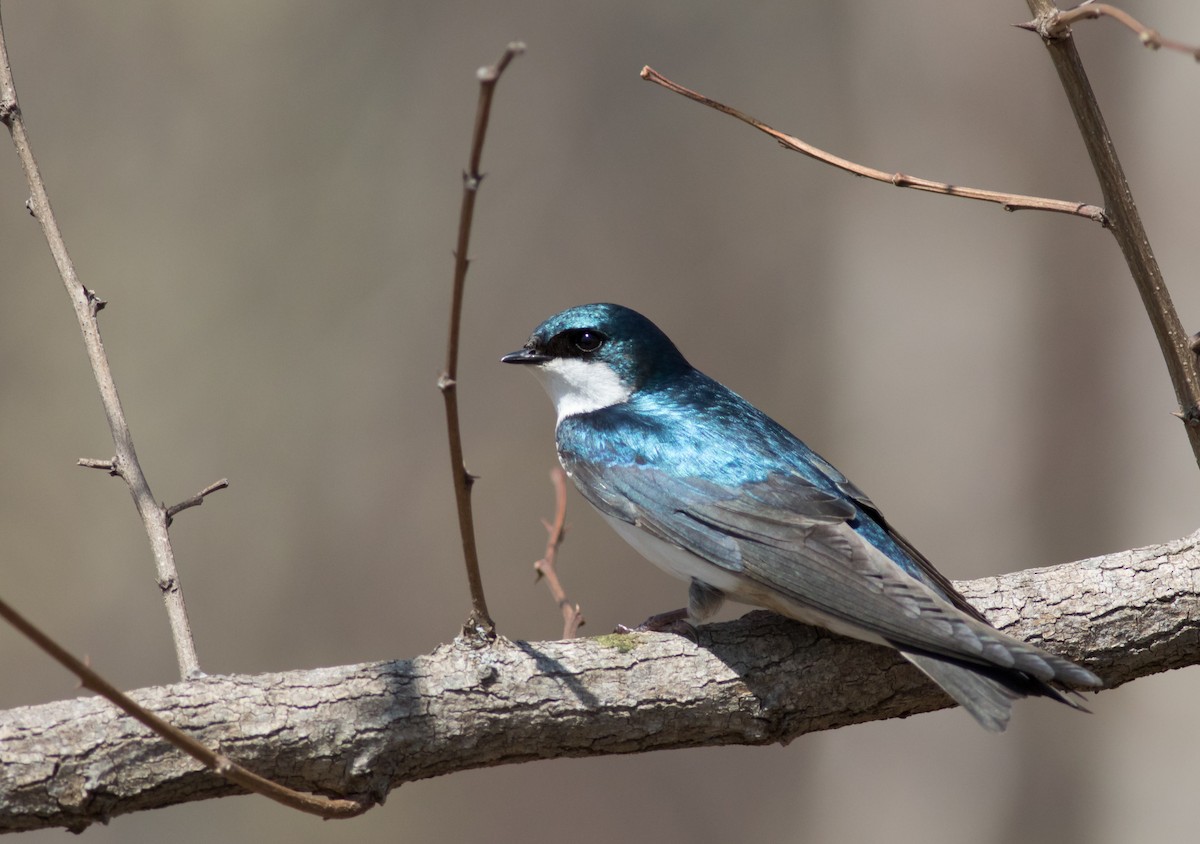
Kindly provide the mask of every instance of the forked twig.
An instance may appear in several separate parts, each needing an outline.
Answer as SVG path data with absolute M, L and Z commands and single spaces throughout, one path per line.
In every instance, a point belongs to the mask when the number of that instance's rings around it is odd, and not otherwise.
M 1000 203 L 1006 210 L 1029 209 L 1064 213 L 1091 219 L 1110 229 L 1118 242 L 1141 295 L 1164 356 L 1179 403 L 1179 416 L 1186 422 L 1185 429 L 1198 464 L 1200 460 L 1200 379 L 1188 336 L 1183 331 L 1145 233 L 1108 132 L 1072 41 L 1068 39 L 1046 39 L 1097 174 L 1105 201 L 1105 207 L 974 189 L 916 179 L 899 173 L 891 174 L 842 159 L 776 130 L 738 110 L 676 84 L 647 66 L 641 71 L 641 77 L 695 101 L 736 118 L 773 137 L 784 146 L 854 174 L 891 184 L 940 194 Z M 1027 0 L 1038 21 L 1047 18 L 1055 9 L 1047 0 Z
M 1178 402 L 1178 415 L 1185 423 L 1184 428 L 1196 462 L 1200 466 L 1200 374 L 1189 336 L 1185 333 L 1152 249 L 1114 144 L 1072 38 L 1044 38 L 1043 42 L 1055 67 L 1102 191 L 1110 230 L 1119 245 L 1131 276 L 1138 289 L 1164 359 Z M 1035 20 L 1047 19 L 1057 11 L 1051 0 L 1025 0 Z
M 565 524 L 567 499 L 566 486 L 566 474 L 559 466 L 550 471 L 551 482 L 554 486 L 556 502 L 554 522 L 543 520 L 548 536 L 544 557 L 533 564 L 539 578 L 544 577 L 553 598 L 560 609 L 563 617 L 563 639 L 569 639 L 574 637 L 585 622 L 580 606 L 569 601 L 558 577 L 556 569 L 557 553 L 565 535 Z
M 74 307 L 115 447 L 116 454 L 104 467 L 110 474 L 121 477 L 129 487 L 150 543 L 156 566 L 158 583 L 163 594 L 181 676 L 194 677 L 201 673 L 168 531 L 169 516 L 154 497 L 140 465 L 101 338 L 97 315 L 106 303 L 80 282 L 52 209 L 44 182 L 33 153 L 18 101 L 3 31 L 0 21 L 0 121 L 8 127 L 30 188 L 29 211 L 39 222 L 65 287 Z M 103 461 L 81 461 L 81 465 L 99 467 Z
M 464 462 L 457 401 L 457 373 L 462 306 L 465 280 L 469 264 L 467 254 L 476 195 L 483 177 L 479 168 L 495 88 L 500 77 L 513 58 L 524 52 L 524 44 L 510 43 L 500 61 L 495 66 L 479 68 L 480 92 L 468 169 L 463 175 L 464 187 L 456 249 L 446 366 L 436 382 L 444 397 L 454 488 L 466 569 L 472 601 L 472 611 L 464 627 L 464 634 L 490 639 L 495 637 L 495 626 L 487 608 L 479 566 L 474 530 L 470 491 L 474 478 L 466 469 Z
M 251 792 L 262 795 L 291 808 L 328 819 L 343 819 L 356 816 L 368 810 L 371 804 L 342 799 L 335 799 L 293 790 L 251 772 L 219 753 L 208 748 L 193 737 L 144 708 L 113 686 L 94 670 L 68 652 L 4 601 L 0 599 L 0 615 L 50 656 L 78 677 L 83 687 L 103 697 L 177 748 L 196 759 L 216 773 Z
M 949 184 L 911 176 L 897 172 L 887 172 L 853 162 L 820 149 L 798 138 L 779 131 L 739 110 L 675 83 L 646 65 L 641 72 L 642 78 L 739 120 L 774 138 L 784 147 L 859 176 L 900 187 L 1000 204 L 1006 211 L 1037 210 L 1080 216 L 1106 225 L 1104 210 L 1095 205 L 994 191 Z
M 1108 4 L 1087 2 L 1067 10 L 1054 9 L 1044 14 L 1040 14 L 1033 20 L 1016 26 L 1038 33 L 1045 39 L 1058 39 L 1068 36 L 1072 24 L 1084 20 L 1108 17 L 1118 22 L 1136 34 L 1143 45 L 1152 50 L 1166 49 L 1190 54 L 1196 61 L 1200 61 L 1200 48 L 1162 36 L 1157 30 L 1146 26 L 1122 9 Z

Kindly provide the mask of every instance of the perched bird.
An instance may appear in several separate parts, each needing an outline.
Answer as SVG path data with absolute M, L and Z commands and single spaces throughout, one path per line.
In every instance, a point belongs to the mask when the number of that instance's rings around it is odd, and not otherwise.
M 557 451 L 562 466 L 584 496 L 627 542 L 653 563 L 690 583 L 688 608 L 652 617 L 644 628 L 685 632 L 715 613 L 727 597 L 841 634 L 897 649 L 990 731 L 1006 729 L 1013 699 L 1041 695 L 1083 709 L 1057 688 L 1102 686 L 1093 672 L 994 629 L 927 559 L 890 526 L 874 503 L 832 465 L 746 400 L 692 367 L 658 326 L 632 309 L 612 304 L 590 304 L 565 310 L 540 324 L 522 349 L 502 357 L 502 362 L 527 365 L 540 378 L 555 403 Z

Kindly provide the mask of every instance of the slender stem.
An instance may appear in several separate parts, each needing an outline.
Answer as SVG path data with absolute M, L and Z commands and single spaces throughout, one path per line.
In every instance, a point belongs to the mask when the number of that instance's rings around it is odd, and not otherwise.
M 488 639 L 495 637 L 495 626 L 487 608 L 479 565 L 474 530 L 470 491 L 474 479 L 466 470 L 464 462 L 457 399 L 457 377 L 461 315 L 465 282 L 469 261 L 467 257 L 476 196 L 483 177 L 479 167 L 495 88 L 500 77 L 512 59 L 524 51 L 524 45 L 514 42 L 508 46 L 500 61 L 495 66 L 482 68 L 478 72 L 480 91 L 468 169 L 463 176 L 464 188 L 456 249 L 451 308 L 445 368 L 437 381 L 444 398 L 454 487 L 466 569 L 472 602 L 472 612 L 464 628 L 464 633 Z
M 1043 38 L 1063 87 L 1102 190 L 1109 226 L 1122 252 L 1141 297 L 1165 360 L 1196 461 L 1200 466 L 1200 378 L 1188 334 L 1184 331 L 1154 255 L 1112 140 L 1074 43 L 1070 29 L 1057 36 Z M 1039 20 L 1055 14 L 1058 9 L 1048 0 L 1026 0 L 1030 9 Z
M 675 83 L 647 66 L 641 72 L 642 78 L 739 120 L 776 139 L 782 146 L 856 175 L 900 187 L 1000 204 L 1006 211 L 1037 210 L 1080 216 L 1104 224 L 1104 211 L 1095 205 L 960 186 L 911 176 L 902 173 L 883 171 L 847 160 L 820 149 L 798 138 L 779 131 L 739 110 Z
M 235 784 L 297 810 L 329 819 L 339 819 L 357 816 L 369 809 L 371 805 L 349 800 L 334 799 L 293 790 L 257 775 L 207 747 L 190 735 L 145 709 L 113 686 L 93 669 L 75 657 L 5 602 L 0 599 L 0 615 L 42 650 L 79 678 L 82 686 L 100 695 L 176 747 Z
M 563 633 L 562 638 L 567 639 L 574 637 L 585 622 L 580 605 L 571 603 L 558 577 L 556 568 L 557 554 L 565 535 L 565 525 L 567 500 L 566 485 L 566 474 L 561 468 L 556 467 L 549 473 L 555 489 L 555 516 L 553 522 L 543 521 L 548 533 L 546 549 L 543 557 L 533 565 L 538 576 L 546 578 L 547 586 L 563 617 Z
M 163 508 L 154 497 L 139 463 L 101 338 L 96 314 L 105 304 L 80 282 L 50 204 L 44 182 L 34 156 L 20 109 L 4 37 L 3 24 L 0 20 L 0 121 L 8 127 L 25 173 L 30 190 L 28 208 L 40 225 L 74 308 L 97 385 L 116 451 L 110 467 L 111 473 L 122 477 L 128 485 L 149 540 L 157 569 L 158 583 L 163 594 L 181 675 L 186 678 L 200 675 L 200 671 L 179 577 L 167 529 L 168 519 Z

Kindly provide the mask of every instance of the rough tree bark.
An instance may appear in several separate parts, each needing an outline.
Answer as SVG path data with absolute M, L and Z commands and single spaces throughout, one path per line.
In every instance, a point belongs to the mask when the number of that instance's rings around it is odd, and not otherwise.
M 404 782 L 480 767 L 567 756 L 584 756 L 710 745 L 785 743 L 804 733 L 949 707 L 949 699 L 891 651 L 841 638 L 760 611 L 736 621 L 701 628 L 699 646 L 672 635 L 609 636 L 552 642 L 497 642 L 477 649 L 457 641 L 415 659 L 252 676 L 217 676 L 134 692 L 140 702 L 248 767 L 294 788 L 378 801 Z M 1072 563 L 956 584 L 999 628 L 1085 663 L 1114 687 L 1139 677 L 1200 662 L 1200 536 L 1199 532 L 1175 542 Z M 0 832 L 60 826 L 76 829 L 129 812 L 238 793 L 238 789 L 157 738 L 100 698 L 81 698 L 0 712 Z

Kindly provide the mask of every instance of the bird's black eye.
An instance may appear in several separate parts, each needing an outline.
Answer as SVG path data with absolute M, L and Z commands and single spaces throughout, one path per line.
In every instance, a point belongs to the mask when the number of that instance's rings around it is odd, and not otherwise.
M 609 339 L 608 335 L 594 328 L 577 328 L 562 331 L 552 337 L 546 344 L 546 351 L 549 356 L 555 358 L 581 358 L 586 359 L 599 350 Z
M 570 332 L 568 339 L 572 346 L 580 352 L 587 354 L 593 353 L 599 349 L 607 339 L 606 335 L 594 329 L 580 329 Z

